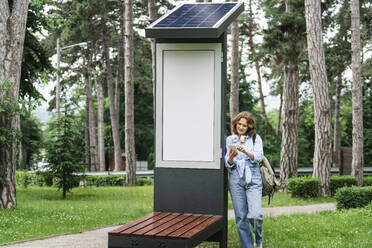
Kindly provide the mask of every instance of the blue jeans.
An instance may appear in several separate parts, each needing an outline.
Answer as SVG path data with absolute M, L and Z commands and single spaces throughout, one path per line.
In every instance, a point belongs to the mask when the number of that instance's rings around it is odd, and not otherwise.
M 244 177 L 240 178 L 237 170 L 233 169 L 229 175 L 229 188 L 234 208 L 236 224 L 241 242 L 243 248 L 253 248 L 253 239 L 250 225 L 252 225 L 255 241 L 258 245 L 263 242 L 262 232 L 263 228 L 263 218 L 261 206 L 262 192 L 262 181 L 260 171 L 258 166 L 250 167 L 252 178 L 251 182 L 247 184 Z M 245 168 L 249 170 L 249 167 Z

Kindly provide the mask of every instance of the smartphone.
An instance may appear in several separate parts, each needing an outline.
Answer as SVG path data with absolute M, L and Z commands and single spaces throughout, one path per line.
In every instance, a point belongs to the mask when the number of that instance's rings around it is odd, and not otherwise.
M 234 150 L 236 151 L 237 149 L 235 145 L 229 145 L 229 147 L 228 145 L 229 149 Z

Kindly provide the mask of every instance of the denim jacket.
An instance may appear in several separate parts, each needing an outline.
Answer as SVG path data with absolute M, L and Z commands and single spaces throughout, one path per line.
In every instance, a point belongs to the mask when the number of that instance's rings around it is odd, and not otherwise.
M 249 167 L 253 167 L 258 166 L 259 162 L 263 159 L 263 148 L 262 141 L 261 137 L 257 134 L 256 135 L 255 143 L 253 145 L 253 139 L 251 136 L 247 136 L 245 143 L 243 143 L 244 149 L 249 152 L 254 154 L 254 160 L 250 159 L 247 155 L 239 151 L 238 150 L 238 155 L 234 158 L 232 166 L 228 163 L 229 151 L 229 145 L 233 145 L 237 146 L 241 144 L 240 140 L 238 135 L 234 134 L 227 137 L 226 140 L 226 145 L 225 164 L 226 168 L 230 171 L 232 169 L 236 168 L 241 178 L 245 175 L 246 180 L 248 183 L 250 182 L 251 174 Z

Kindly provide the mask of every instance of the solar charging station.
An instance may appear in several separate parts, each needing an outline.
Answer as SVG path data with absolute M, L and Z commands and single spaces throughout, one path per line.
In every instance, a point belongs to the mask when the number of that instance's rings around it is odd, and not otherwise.
M 198 233 L 199 237 L 183 242 L 179 242 L 173 238 L 157 237 L 154 230 L 151 237 L 133 235 L 129 238 L 138 238 L 134 245 L 121 246 L 118 232 L 113 236 L 109 236 L 109 247 L 159 247 L 187 247 L 193 247 L 204 240 L 217 241 L 221 247 L 227 248 L 227 173 L 224 166 L 225 138 L 225 111 L 224 102 L 225 96 L 227 48 L 227 27 L 237 18 L 244 8 L 243 3 L 231 2 L 233 3 L 186 3 L 179 6 L 150 25 L 145 31 L 147 38 L 155 38 L 156 55 L 155 138 L 154 199 L 154 213 L 178 213 L 202 216 L 216 216 L 221 217 L 213 224 Z

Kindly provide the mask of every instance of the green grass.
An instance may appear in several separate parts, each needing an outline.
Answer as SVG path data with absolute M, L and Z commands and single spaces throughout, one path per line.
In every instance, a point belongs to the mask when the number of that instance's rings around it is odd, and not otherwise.
M 17 193 L 18 204 L 17 208 L 9 210 L 0 210 L 0 244 L 4 243 L 65 233 L 73 233 L 105 226 L 124 223 L 142 217 L 153 210 L 153 186 L 142 186 L 140 187 L 90 187 L 73 189 L 67 200 L 61 200 L 61 193 L 55 188 L 40 187 L 18 188 Z M 344 248 L 355 247 L 372 247 L 372 205 L 364 209 L 357 209 L 332 212 L 324 212 L 319 214 L 270 217 L 264 218 L 264 228 L 265 248 L 324 247 Z M 302 199 L 292 198 L 284 193 L 276 193 L 271 206 L 301 205 L 335 201 L 331 199 L 321 198 L 313 199 Z M 229 220 L 229 248 L 239 248 L 240 244 L 234 220 Z M 217 247 L 215 244 L 211 245 L 207 243 L 200 247 Z M 263 199 L 263 205 L 266 206 L 267 200 Z
M 263 197 L 262 202 L 262 206 L 265 207 L 289 206 L 304 205 L 327 203 L 336 202 L 335 198 L 330 198 L 322 197 L 303 199 L 304 198 L 296 198 L 292 197 L 288 194 L 283 192 L 276 192 L 271 200 L 271 202 L 269 206 L 268 203 L 268 197 Z M 229 193 L 229 198 L 228 207 L 229 209 L 233 209 L 231 198 Z
M 276 217 L 266 217 L 264 220 L 264 243 L 263 247 L 268 248 L 368 248 L 372 247 L 372 204 L 367 207 L 368 208 L 337 211 L 333 212 L 328 211 L 317 214 L 284 216 Z M 238 234 L 234 220 L 229 220 L 228 227 L 229 232 L 228 237 L 228 248 L 241 248 Z M 214 243 L 205 243 L 199 246 L 205 248 L 214 247 L 219 247 Z
M 18 205 L 16 209 L 5 210 L 0 210 L 0 244 L 15 241 L 41 237 L 57 234 L 77 232 L 115 224 L 121 224 L 142 217 L 153 210 L 153 193 L 152 186 L 143 186 L 139 187 L 99 187 L 77 188 L 72 190 L 72 194 L 68 194 L 66 201 L 61 199 L 61 192 L 55 188 L 41 187 L 17 188 L 17 195 Z

